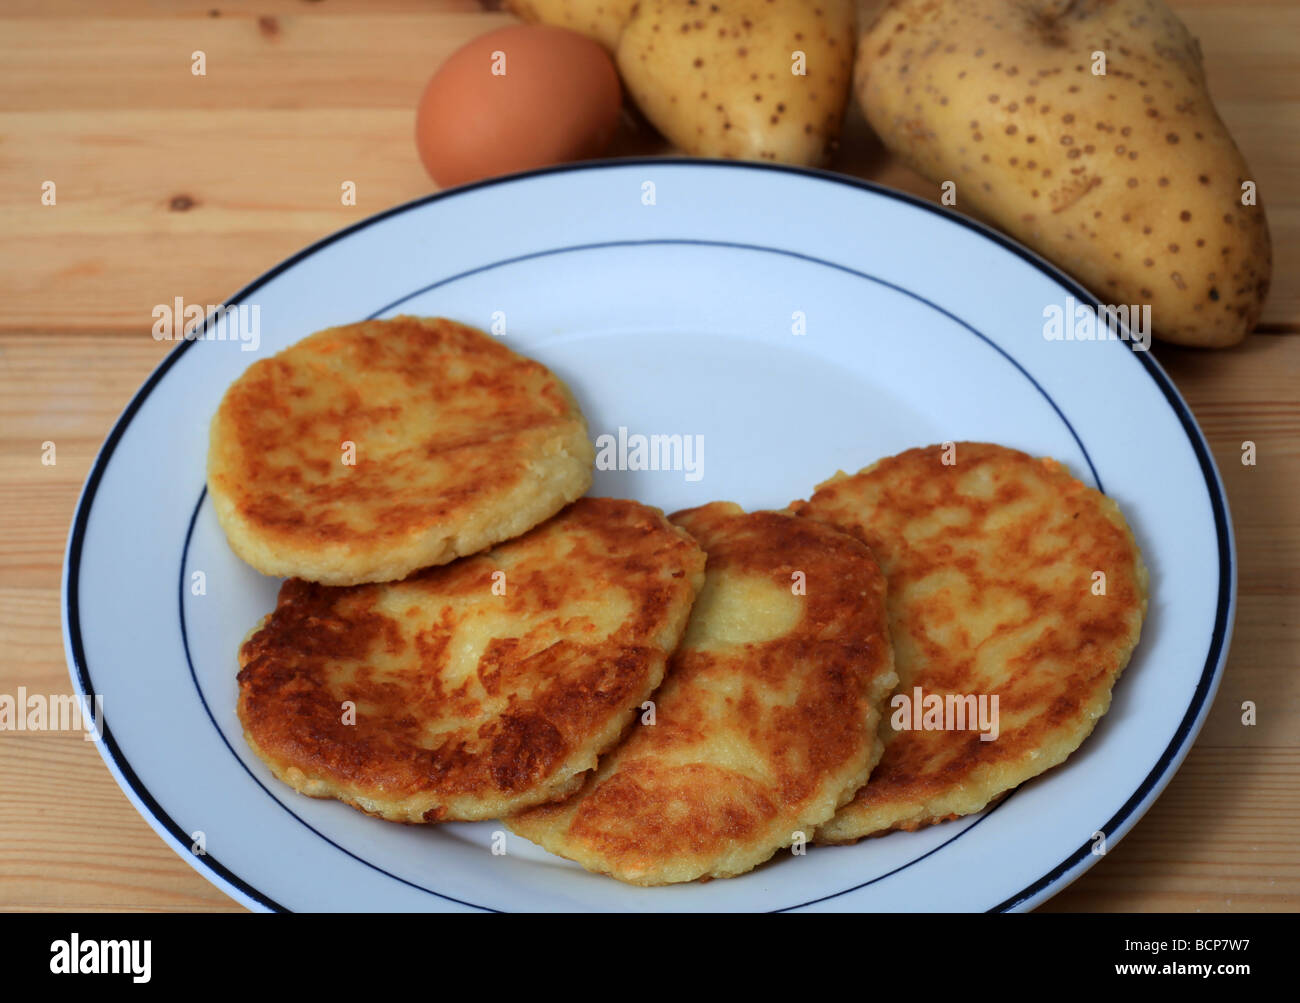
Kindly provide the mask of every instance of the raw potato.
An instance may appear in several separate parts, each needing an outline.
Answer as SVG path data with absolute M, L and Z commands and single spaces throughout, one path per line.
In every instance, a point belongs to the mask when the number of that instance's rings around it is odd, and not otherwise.
M 674 144 L 689 154 L 811 165 L 821 163 L 837 140 L 851 86 L 855 17 L 855 0 L 768 3 L 764 0 L 640 0 L 620 40 L 616 57 L 626 88 L 646 116 Z
M 1106 304 L 1150 304 L 1154 334 L 1173 343 L 1213 347 L 1235 345 L 1255 326 L 1271 275 L 1271 248 L 1263 207 L 1243 204 L 1243 182 L 1256 180 L 1210 102 L 1197 41 L 1160 0 L 1033 0 L 1013 5 L 995 0 L 894 0 L 860 39 L 856 91 L 870 123 L 893 152 L 933 182 L 955 181 L 956 207 L 991 221 L 1077 277 Z M 1092 72 L 1097 52 L 1105 55 L 1105 75 Z
M 520 18 L 530 23 L 539 23 L 566 28 L 583 34 L 599 42 L 613 53 L 623 29 L 630 17 L 636 0 L 507 0 L 506 7 Z

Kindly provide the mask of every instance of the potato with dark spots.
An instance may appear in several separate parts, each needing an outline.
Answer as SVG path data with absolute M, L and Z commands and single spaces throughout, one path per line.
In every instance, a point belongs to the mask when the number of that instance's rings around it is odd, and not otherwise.
M 646 117 L 674 144 L 688 154 L 811 165 L 822 163 L 837 141 L 850 91 L 855 31 L 854 0 L 828 0 L 818 3 L 769 3 L 764 0 L 642 0 L 635 7 L 617 48 L 617 62 L 626 87 Z
M 573 30 L 597 41 L 613 52 L 635 4 L 635 0 L 507 0 L 505 7 L 528 23 L 540 23 Z
M 860 39 L 854 86 L 868 120 L 890 150 L 934 183 L 955 182 L 957 206 L 1002 228 L 1081 280 L 1105 304 L 1149 304 L 1155 336 L 1185 346 L 1224 347 L 1238 343 L 1258 322 L 1271 277 L 1271 245 L 1263 206 L 1256 203 L 1253 175 L 1211 102 L 1197 41 L 1161 0 L 1035 0 L 1013 5 L 993 0 L 895 0 L 877 16 Z

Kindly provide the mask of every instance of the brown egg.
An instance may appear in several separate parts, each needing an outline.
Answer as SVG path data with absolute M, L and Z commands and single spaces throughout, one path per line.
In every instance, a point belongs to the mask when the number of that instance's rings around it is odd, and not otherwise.
M 474 39 L 451 55 L 428 83 L 417 109 L 416 140 L 422 162 L 439 186 L 452 186 L 496 175 L 601 155 L 615 133 L 621 104 L 621 90 L 613 61 L 599 44 L 572 31 L 549 26 L 517 25 L 498 29 Z

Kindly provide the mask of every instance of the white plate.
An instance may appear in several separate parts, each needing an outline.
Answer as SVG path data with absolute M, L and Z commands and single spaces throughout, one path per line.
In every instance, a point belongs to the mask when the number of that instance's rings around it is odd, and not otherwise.
M 160 835 L 205 876 L 248 907 L 299 910 L 975 910 L 1032 908 L 1095 863 L 1096 832 L 1112 847 L 1161 792 L 1198 732 L 1218 683 L 1232 625 L 1236 566 L 1226 499 L 1206 445 L 1186 406 L 1154 359 L 1123 341 L 1047 341 L 1044 307 L 1088 298 L 1076 284 L 1009 240 L 927 203 L 838 176 L 763 166 L 657 159 L 579 166 L 510 177 L 433 196 L 376 216 L 314 245 L 254 282 L 229 302 L 260 306 L 260 350 L 227 341 L 181 342 L 124 410 L 93 467 L 73 522 L 65 569 L 65 638 L 74 686 L 104 699 L 103 757 L 124 791 Z M 1098 730 L 1070 760 L 983 814 L 925 829 L 779 859 L 741 878 L 645 891 L 596 876 L 510 835 L 505 856 L 489 852 L 496 823 L 411 827 L 384 824 L 335 802 L 305 799 L 277 782 L 245 746 L 235 713 L 236 645 L 274 601 L 278 582 L 255 573 L 230 552 L 203 491 L 208 422 L 223 392 L 248 364 L 326 326 L 401 312 L 446 316 L 487 329 L 503 313 L 507 344 L 548 364 L 575 389 L 595 435 L 617 431 L 704 436 L 703 477 L 690 481 L 684 471 L 598 472 L 592 493 L 634 497 L 669 510 L 724 498 L 750 508 L 784 506 L 839 468 L 851 471 L 907 447 L 949 440 L 988 440 L 1055 457 L 1120 501 L 1152 571 L 1152 601 L 1141 643 Z M 191 594 L 194 571 L 206 575 L 206 595 Z M 191 852 L 199 831 L 207 853 Z

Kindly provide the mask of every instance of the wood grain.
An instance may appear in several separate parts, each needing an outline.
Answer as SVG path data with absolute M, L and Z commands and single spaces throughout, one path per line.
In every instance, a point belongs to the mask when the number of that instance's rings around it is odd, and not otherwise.
M 0 14 L 0 420 L 0 693 L 70 691 L 61 642 L 59 590 L 67 528 L 92 459 L 117 414 L 167 349 L 149 336 L 151 306 L 174 299 L 218 303 L 268 267 L 335 229 L 432 190 L 414 155 L 411 131 L 415 95 L 438 62 L 464 40 L 511 19 L 453 0 L 354 0 L 176 3 L 118 0 L 109 18 L 100 0 L 8 0 Z M 1239 607 L 1232 651 L 1220 693 L 1194 750 L 1153 809 L 1091 872 L 1048 904 L 1048 910 L 1294 910 L 1300 907 L 1300 672 L 1300 518 L 1300 338 L 1257 333 L 1237 350 L 1213 354 L 1158 346 L 1156 352 L 1201 421 L 1226 483 L 1240 552 Z M 120 792 L 92 745 L 76 735 L 0 733 L 0 909 L 239 909 L 169 850 Z M 1300 8 L 1286 1 L 1192 0 L 1174 5 L 1200 37 L 1218 106 L 1257 174 L 1276 244 L 1275 284 L 1261 330 L 1300 331 L 1300 60 Z M 931 186 L 890 160 L 855 113 L 835 168 L 932 198 Z M 663 144 L 628 118 L 617 152 L 657 152 Z M 359 205 L 345 208 L 337 197 L 342 180 L 356 181 Z M 208 77 L 189 75 L 190 52 L 208 53 Z M 40 205 L 40 184 L 57 183 L 58 205 Z M 1258 704 L 1258 724 L 1241 725 L 1244 700 Z M 1257 465 L 1240 464 L 1242 441 L 1257 445 Z M 54 467 L 39 462 L 44 441 L 58 444 Z

